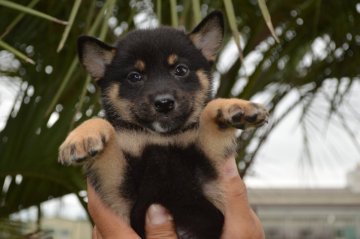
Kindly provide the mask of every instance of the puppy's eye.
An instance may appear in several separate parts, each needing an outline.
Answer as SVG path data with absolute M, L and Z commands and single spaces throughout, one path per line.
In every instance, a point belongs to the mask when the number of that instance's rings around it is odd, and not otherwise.
M 174 72 L 176 76 L 184 77 L 184 76 L 188 75 L 189 71 L 188 65 L 187 67 L 185 64 L 180 64 L 176 66 L 175 71 L 176 72 Z
M 143 77 L 140 73 L 133 71 L 134 72 L 130 72 L 127 76 L 127 78 L 130 82 L 135 83 L 140 81 L 144 78 Z

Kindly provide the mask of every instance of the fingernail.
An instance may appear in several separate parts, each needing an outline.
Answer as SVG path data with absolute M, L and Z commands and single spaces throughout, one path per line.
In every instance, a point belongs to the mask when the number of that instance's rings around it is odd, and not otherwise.
M 163 207 L 157 204 L 154 204 L 150 206 L 148 210 L 148 219 L 150 224 L 154 225 L 158 225 L 163 224 L 168 221 L 171 220 L 171 216 L 169 215 L 167 210 Z
M 225 177 L 230 178 L 237 176 L 238 176 L 238 169 L 236 161 L 234 158 L 228 158 L 225 163 L 224 165 L 223 172 Z

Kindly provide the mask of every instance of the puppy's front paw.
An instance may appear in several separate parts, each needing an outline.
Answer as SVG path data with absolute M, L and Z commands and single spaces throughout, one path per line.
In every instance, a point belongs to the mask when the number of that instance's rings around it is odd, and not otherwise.
M 254 127 L 259 127 L 268 122 L 269 113 L 262 105 L 247 101 L 239 99 L 217 99 L 210 103 L 214 104 L 214 109 L 216 110 L 215 119 L 216 122 L 220 128 L 227 128 L 232 127 L 240 129 L 244 129 Z
M 58 161 L 63 164 L 75 164 L 80 163 L 86 160 L 94 157 L 103 151 L 104 147 L 115 133 L 114 128 L 106 121 L 102 119 L 92 119 L 85 122 L 69 134 L 64 143 L 60 146 L 59 150 L 59 154 Z

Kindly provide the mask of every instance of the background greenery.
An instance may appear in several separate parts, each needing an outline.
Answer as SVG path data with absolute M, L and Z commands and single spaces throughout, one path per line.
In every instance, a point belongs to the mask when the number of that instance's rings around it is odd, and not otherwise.
M 218 64 L 215 70 L 215 78 L 220 80 L 216 96 L 248 98 L 267 93 L 266 104 L 272 113 L 294 89 L 300 95 L 299 99 L 292 104 L 264 130 L 246 132 L 239 136 L 240 152 L 238 160 L 242 161 L 241 174 L 245 174 L 268 135 L 297 106 L 302 106 L 303 112 L 299 122 L 304 123 L 307 118 L 312 102 L 319 94 L 323 94 L 324 83 L 328 78 L 336 82 L 336 90 L 326 98 L 330 106 L 324 110 L 327 121 L 335 116 L 343 118 L 338 109 L 355 80 L 359 80 L 360 46 L 360 4 L 358 0 L 295 0 L 289 1 L 273 0 L 267 2 L 274 29 L 272 29 L 262 1 L 252 0 L 182 0 L 158 1 L 82 0 L 68 1 L 22 0 L 10 1 L 0 0 L 0 48 L 2 48 L 0 62 L 0 86 L 11 90 L 17 96 L 0 136 L 0 216 L 5 218 L 10 214 L 52 198 L 74 192 L 84 205 L 84 199 L 79 193 L 84 187 L 84 180 L 79 168 L 61 166 L 56 161 L 58 147 L 70 130 L 85 120 L 99 114 L 98 91 L 77 61 L 76 52 L 76 40 L 79 35 L 86 34 L 96 36 L 109 43 L 114 42 L 119 34 L 123 34 L 149 21 L 165 25 L 182 26 L 189 30 L 203 17 L 212 10 L 220 9 L 225 13 L 227 26 L 224 47 L 241 41 L 241 48 L 235 61 L 227 62 L 227 68 Z M 243 62 L 255 49 L 261 56 L 249 70 L 245 68 Z M 340 125 L 357 144 L 353 134 L 344 120 Z M 316 51 L 316 41 L 326 45 L 320 55 Z M 270 30 L 274 30 L 279 40 L 278 44 L 271 35 Z

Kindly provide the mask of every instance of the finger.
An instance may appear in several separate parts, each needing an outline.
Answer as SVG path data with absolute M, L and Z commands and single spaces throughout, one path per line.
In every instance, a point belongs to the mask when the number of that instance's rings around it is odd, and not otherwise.
M 229 214 L 235 208 L 239 211 L 249 212 L 250 208 L 248 201 L 246 187 L 238 172 L 237 164 L 236 163 L 235 158 L 231 158 L 227 159 L 224 165 L 223 170 L 221 176 L 221 186 L 224 192 L 225 206 L 228 207 Z
M 149 208 L 146 215 L 146 227 L 145 225 L 146 237 L 148 239 L 176 239 L 177 237 L 175 230 L 175 228 L 172 217 L 166 209 L 160 205 L 156 204 L 152 204 Z
M 251 208 L 248 200 L 246 187 L 238 172 L 238 170 L 235 158 L 229 158 L 224 165 L 223 172 L 222 170 L 220 183 L 224 193 L 224 206 L 225 204 L 224 213 L 225 215 L 224 232 L 221 239 L 247 238 L 252 239 L 260 239 L 264 238 L 261 224 L 258 218 Z
M 139 237 L 131 228 L 130 226 L 107 207 L 106 207 L 92 187 L 88 181 L 88 209 L 91 216 L 96 226 L 97 238 L 121 238 L 138 239 Z
M 90 238 L 94 239 L 98 239 L 97 236 L 95 226 L 92 230 L 92 237 Z
M 102 239 L 101 235 L 100 234 L 96 228 L 96 227 L 95 225 L 92 231 L 92 239 Z

